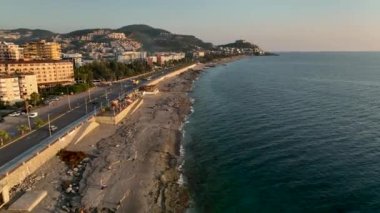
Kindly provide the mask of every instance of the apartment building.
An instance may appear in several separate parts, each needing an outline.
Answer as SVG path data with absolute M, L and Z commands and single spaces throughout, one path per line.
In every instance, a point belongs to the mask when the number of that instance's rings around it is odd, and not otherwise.
M 10 42 L 0 42 L 0 61 L 9 60 L 18 60 L 23 59 L 23 48 L 19 47 L 20 46 Z
M 74 70 L 72 61 L 59 60 L 45 60 L 39 61 L 33 60 L 35 61 L 0 61 L 0 74 L 6 74 L 10 75 L 15 74 L 20 74 L 31 73 L 35 74 L 37 79 L 37 83 L 39 87 L 46 87 L 53 86 L 59 84 L 74 84 Z
M 161 65 L 163 65 L 168 62 L 173 61 L 177 61 L 182 59 L 185 58 L 185 53 L 157 53 L 157 63 Z
M 62 55 L 62 59 L 68 60 L 72 60 L 74 62 L 74 66 L 77 67 L 78 67 L 82 66 L 83 62 L 82 61 L 82 54 L 76 53 L 63 53 Z
M 205 56 L 207 54 L 203 51 L 197 51 L 193 52 L 193 57 L 196 58 L 201 58 Z
M 38 93 L 38 90 L 37 77 L 35 74 L 31 73 L 26 73 L 24 74 L 18 75 L 18 79 L 20 91 L 20 96 L 22 100 L 30 99 L 32 93 Z
M 146 59 L 148 63 L 148 64 L 152 65 L 156 63 L 157 63 L 157 56 L 148 56 L 150 57 L 146 57 L 148 58 Z
M 27 60 L 60 60 L 61 58 L 61 45 L 55 42 L 47 42 L 44 40 L 40 40 L 42 41 L 32 42 L 23 45 L 24 53 L 24 58 Z
M 36 77 L 37 76 L 32 73 L 28 73 L 24 74 L 16 74 L 12 75 L 4 74 L 0 74 L 0 100 L 7 103 L 11 104 L 28 99 L 30 99 L 32 93 L 38 93 L 37 81 Z
M 18 78 L 17 76 L 9 75 L 0 75 L 0 101 L 6 102 L 7 103 L 12 104 L 19 101 L 22 101 L 20 94 L 20 90 Z
M 113 39 L 126 39 L 127 38 L 124 33 L 111 33 L 107 35 L 108 38 Z
M 135 60 L 145 60 L 147 56 L 147 52 L 143 52 L 127 51 L 122 53 L 117 56 L 117 61 L 120 62 L 126 63 L 130 63 Z

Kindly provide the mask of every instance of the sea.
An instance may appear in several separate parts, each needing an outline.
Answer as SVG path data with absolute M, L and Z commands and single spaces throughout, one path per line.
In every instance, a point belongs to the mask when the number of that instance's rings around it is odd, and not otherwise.
M 188 212 L 312 213 L 380 212 L 380 53 L 360 53 L 282 53 L 278 56 L 268 57 L 251 57 L 204 71 L 194 85 L 193 91 L 190 95 L 194 99 L 193 110 L 184 129 L 183 145 L 185 154 L 183 169 L 186 183 L 191 195 L 192 205 Z

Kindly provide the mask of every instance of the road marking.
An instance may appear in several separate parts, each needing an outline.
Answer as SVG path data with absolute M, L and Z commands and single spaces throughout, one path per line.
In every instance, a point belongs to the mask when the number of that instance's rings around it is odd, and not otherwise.
M 8 143 L 0 147 L 0 150 L 5 148 L 14 143 L 19 141 L 20 140 L 25 138 L 26 137 L 48 125 L 48 123 L 44 124 L 44 125 L 37 129 L 35 129 L 23 135 Z M 59 115 L 50 121 L 50 123 L 53 122 L 58 119 L 62 117 L 73 110 L 66 112 L 60 115 Z

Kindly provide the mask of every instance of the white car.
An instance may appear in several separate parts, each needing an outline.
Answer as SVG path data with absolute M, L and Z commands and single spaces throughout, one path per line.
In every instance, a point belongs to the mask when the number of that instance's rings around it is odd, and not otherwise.
M 19 112 L 14 112 L 10 114 L 9 115 L 9 116 L 14 117 L 20 116 L 21 113 Z
M 59 128 L 57 126 L 53 125 L 50 126 L 50 131 L 53 132 L 57 130 Z
M 30 114 L 29 112 L 29 117 L 32 118 L 34 118 L 38 116 L 38 113 L 36 112 L 31 112 Z

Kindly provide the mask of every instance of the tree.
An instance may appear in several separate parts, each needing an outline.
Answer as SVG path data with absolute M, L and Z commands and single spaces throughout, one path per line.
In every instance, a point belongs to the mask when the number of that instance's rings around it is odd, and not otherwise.
M 17 128 L 21 135 L 23 135 L 29 131 L 29 127 L 25 125 L 19 125 Z
M 6 141 L 10 139 L 9 133 L 4 130 L 0 130 L 0 146 L 3 146 Z
M 35 92 L 34 92 L 30 95 L 30 99 L 34 106 L 38 106 L 37 105 L 41 100 L 41 98 L 39 94 Z
M 37 117 L 34 122 L 34 124 L 35 124 L 37 128 L 41 128 L 45 123 L 45 121 L 38 117 Z

